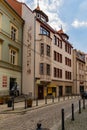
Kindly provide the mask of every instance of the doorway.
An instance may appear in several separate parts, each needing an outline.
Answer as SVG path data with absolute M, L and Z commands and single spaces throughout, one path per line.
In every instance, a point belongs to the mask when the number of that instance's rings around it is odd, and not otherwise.
M 11 91 L 14 86 L 14 85 L 16 82 L 16 78 L 10 78 L 10 89 L 9 87 L 10 91 Z
M 44 89 L 43 85 L 38 85 L 38 99 L 43 99 L 44 98 L 44 94 L 43 91 L 44 93 Z
M 59 86 L 59 96 L 62 96 L 63 94 L 63 86 Z
M 84 86 L 80 86 L 80 93 L 84 92 Z

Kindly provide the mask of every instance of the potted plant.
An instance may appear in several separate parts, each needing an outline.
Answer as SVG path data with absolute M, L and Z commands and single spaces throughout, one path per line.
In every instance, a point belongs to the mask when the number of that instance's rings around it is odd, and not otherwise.
M 32 98 L 28 98 L 27 101 L 27 108 L 29 107 L 33 107 L 32 106 L 33 101 Z

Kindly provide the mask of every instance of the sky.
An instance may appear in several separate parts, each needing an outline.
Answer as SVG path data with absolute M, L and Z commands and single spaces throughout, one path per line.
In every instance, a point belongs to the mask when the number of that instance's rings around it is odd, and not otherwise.
M 37 1 L 39 1 L 39 6 L 42 11 L 47 14 L 49 18 L 49 22 L 50 26 L 56 30 L 58 30 L 62 28 L 64 31 L 69 37 L 69 41 L 73 46 L 73 48 L 81 51 L 87 53 L 87 0 L 17 0 L 23 2 L 27 4 L 31 10 L 34 10 L 37 6 Z

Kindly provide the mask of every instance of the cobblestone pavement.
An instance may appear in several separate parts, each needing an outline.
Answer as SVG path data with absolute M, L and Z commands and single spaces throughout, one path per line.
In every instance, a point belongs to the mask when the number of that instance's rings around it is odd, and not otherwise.
M 65 121 L 65 130 L 87 130 L 87 107 L 86 105 L 86 109 L 82 109 L 82 111 L 79 115 L 79 112 L 76 112 L 75 115 L 75 119 L 73 122 L 70 117 Z M 61 127 L 59 127 L 58 130 L 61 130 Z
M 64 115 L 68 116 L 70 114 L 71 110 L 71 104 L 74 102 L 76 109 L 78 105 L 78 101 L 79 99 L 77 98 L 75 99 L 67 100 L 51 104 L 47 106 L 41 107 L 37 109 L 34 109 L 30 111 L 27 111 L 19 113 L 14 113 L 10 114 L 12 113 L 6 114 L 0 114 L 0 130 L 36 130 L 36 126 L 39 121 L 42 125 L 42 128 L 48 128 L 52 130 L 58 130 L 58 127 L 60 123 L 61 117 L 61 109 L 64 108 L 65 108 L 66 114 Z

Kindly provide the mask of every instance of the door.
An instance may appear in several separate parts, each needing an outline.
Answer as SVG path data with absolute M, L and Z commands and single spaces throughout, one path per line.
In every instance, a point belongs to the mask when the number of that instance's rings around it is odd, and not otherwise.
M 80 86 L 80 93 L 84 92 L 84 86 Z
M 43 85 L 38 85 L 38 99 L 43 99 L 44 98 L 44 94 L 43 91 L 44 93 L 43 88 L 44 88 Z
M 13 88 L 16 81 L 16 78 L 10 78 L 10 89 L 9 87 L 10 91 L 11 92 L 12 89 Z M 11 96 L 11 93 L 10 92 L 10 94 Z
M 63 94 L 63 86 L 59 86 L 59 96 L 62 96 Z

